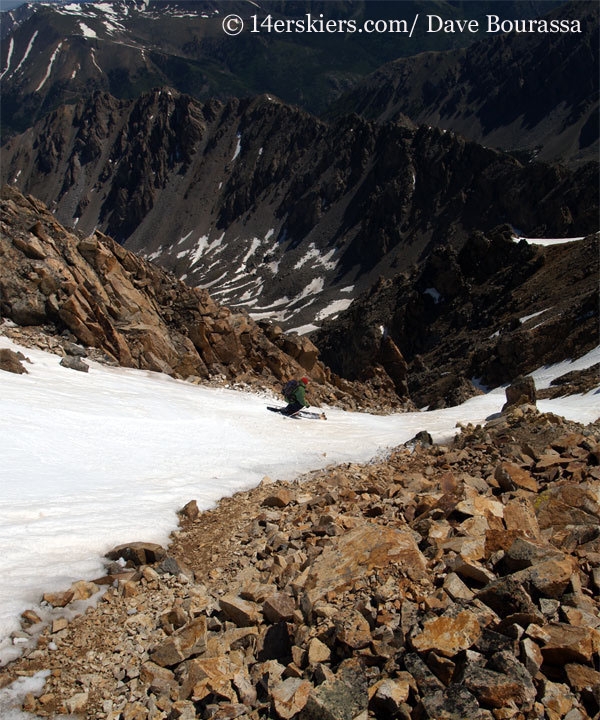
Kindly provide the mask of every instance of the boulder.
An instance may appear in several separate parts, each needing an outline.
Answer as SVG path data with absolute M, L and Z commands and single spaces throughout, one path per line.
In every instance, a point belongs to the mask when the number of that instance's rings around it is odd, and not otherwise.
M 480 625 L 475 615 L 466 610 L 461 612 L 455 617 L 443 616 L 426 621 L 423 627 L 423 631 L 412 638 L 412 646 L 421 653 L 431 650 L 435 650 L 447 657 L 453 657 L 459 653 L 473 646 L 477 641 L 481 633 Z
M 327 594 L 341 592 L 373 570 L 400 567 L 411 578 L 425 581 L 427 577 L 427 564 L 411 533 L 393 528 L 372 524 L 366 524 L 343 535 L 335 545 L 326 549 L 310 568 L 303 588 L 313 603 Z
M 536 393 L 535 382 L 531 376 L 518 376 L 506 389 L 506 402 L 503 408 L 503 412 L 509 408 L 514 406 L 518 406 L 527 404 L 535 406 L 537 398 Z
M 150 653 L 150 658 L 152 662 L 161 667 L 170 667 L 179 664 L 191 656 L 199 654 L 206 650 L 207 642 L 207 628 L 206 617 L 201 616 L 178 630 L 172 635 L 155 647 Z
M 122 559 L 137 566 L 156 563 L 165 558 L 167 553 L 165 549 L 161 545 L 154 543 L 135 542 L 117 546 L 105 554 L 111 560 Z
M 17 374 L 27 374 L 28 372 L 22 363 L 26 358 L 22 353 L 13 351 L 6 348 L 0 348 L 0 370 Z

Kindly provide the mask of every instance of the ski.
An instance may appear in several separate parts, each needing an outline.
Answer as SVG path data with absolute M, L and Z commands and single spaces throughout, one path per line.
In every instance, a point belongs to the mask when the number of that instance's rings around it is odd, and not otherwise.
M 327 420 L 325 413 L 321 413 L 305 410 L 301 410 L 291 415 L 287 415 L 282 412 L 285 408 L 285 406 L 279 407 L 267 406 L 267 410 L 281 414 L 283 417 L 294 418 L 316 419 L 320 419 Z

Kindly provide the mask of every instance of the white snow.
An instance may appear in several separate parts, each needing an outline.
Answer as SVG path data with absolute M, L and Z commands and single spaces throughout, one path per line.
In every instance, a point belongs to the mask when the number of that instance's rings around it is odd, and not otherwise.
M 101 73 L 103 72 L 101 67 L 98 65 L 95 54 L 95 50 L 93 47 L 91 50 L 91 58 L 94 65 Z
M 318 321 L 324 320 L 326 318 L 339 313 L 345 310 L 350 306 L 352 301 L 351 297 L 346 299 L 339 299 L 331 303 L 327 306 L 318 312 L 315 319 Z
M 431 296 L 437 305 L 440 301 L 442 297 L 438 290 L 432 287 L 433 288 L 427 288 L 424 292 L 424 294 Z
M 191 236 L 193 231 L 191 229 L 188 233 L 180 238 L 177 244 L 180 244 L 184 242 Z
M 204 235 L 198 238 L 196 247 L 194 250 L 190 250 L 190 258 L 189 265 L 190 269 L 196 264 L 197 264 L 202 256 L 209 247 L 208 239 L 208 235 Z
M 308 324 L 296 327 L 289 330 L 288 332 L 295 332 L 299 335 L 304 335 L 319 329 L 319 326 L 312 324 Z
M 9 44 L 9 48 L 7 53 L 6 66 L 4 70 L 0 74 L 0 80 L 4 76 L 9 69 L 12 57 L 14 50 L 14 37 L 11 36 Z
M 520 323 L 524 323 L 529 320 L 544 314 L 546 311 L 546 309 L 539 311 L 529 315 L 519 318 Z
M 190 250 L 189 268 L 191 268 L 198 263 L 201 258 L 209 251 L 214 255 L 223 251 L 224 247 L 222 243 L 225 233 L 223 232 L 219 237 L 211 241 L 209 239 L 209 235 L 203 235 L 199 237 L 195 248 Z M 180 240 L 180 242 L 188 238 L 191 233 L 190 233 Z
M 43 689 L 46 679 L 50 674 L 51 670 L 46 670 L 34 674 L 30 677 L 20 677 L 16 681 L 0 692 L 0 716 L 5 720 L 19 720 L 34 717 L 28 713 L 24 713 L 17 709 L 22 705 L 23 700 L 28 693 L 35 695 L 40 695 Z
M 112 3 L 95 3 L 94 8 L 106 14 L 111 15 L 114 17 L 118 16 Z M 126 10 L 126 6 L 121 6 L 124 7 Z
M 531 238 L 520 236 L 513 236 L 513 240 L 516 242 L 523 240 L 530 244 L 534 244 L 544 246 L 549 246 L 566 243 L 575 242 L 584 239 L 584 236 L 579 237 L 565 238 Z
M 87 38 L 96 38 L 98 37 L 96 32 L 88 26 L 86 25 L 82 22 L 79 23 L 79 24 L 82 35 Z
M 222 497 L 257 485 L 264 476 L 286 480 L 330 464 L 367 461 L 412 438 L 420 429 L 429 431 L 436 442 L 447 441 L 456 433 L 456 423 L 479 423 L 500 410 L 506 398 L 502 387 L 455 407 L 437 411 L 378 416 L 327 408 L 328 422 L 283 422 L 279 416 L 264 411 L 274 400 L 269 393 L 258 394 L 196 386 L 156 373 L 103 366 L 89 361 L 89 374 L 60 367 L 60 357 L 34 349 L 22 348 L 0 335 L 0 347 L 20 350 L 32 361 L 25 376 L 0 371 L 0 438 L 0 488 L 0 548 L 0 664 L 15 657 L 19 648 L 8 636 L 18 628 L 18 615 L 28 607 L 44 612 L 38 605 L 42 592 L 65 589 L 74 581 L 103 575 L 102 555 L 118 543 L 141 540 L 165 544 L 177 523 L 177 510 L 193 498 L 203 510 L 212 506 Z M 586 423 L 596 420 L 600 414 L 600 388 L 584 395 L 538 402 L 539 409 Z M 579 360 L 541 369 L 533 374 L 538 388 L 547 387 L 553 377 L 600 362 L 600 346 Z M 7 698 L 17 690 L 13 686 L 0 692 L 0 716 L 8 719 Z
M 54 51 L 50 59 L 50 62 L 47 68 L 45 76 L 37 87 L 35 92 L 39 92 L 49 77 L 55 60 L 62 47 L 63 43 L 62 40 Z
M 313 278 L 309 284 L 291 301 L 291 305 L 297 303 L 307 297 L 315 295 L 323 291 L 325 284 L 324 278 L 320 277 L 318 278 Z
M 255 253 L 261 245 L 261 241 L 257 238 L 253 238 L 250 243 L 250 245 L 246 253 L 241 260 L 241 267 L 236 272 L 236 274 L 243 273 L 247 272 L 246 268 L 246 264 L 248 261 Z
M 241 151 L 241 133 L 237 133 L 237 145 L 233 156 L 231 162 L 235 161 L 239 155 Z
M 314 264 L 320 264 L 324 269 L 333 270 L 337 266 L 337 262 L 331 262 L 331 259 L 335 253 L 335 248 L 324 255 L 323 255 L 313 242 L 311 243 L 307 251 L 303 257 L 298 260 L 293 269 L 299 269 L 307 263 L 312 260 Z

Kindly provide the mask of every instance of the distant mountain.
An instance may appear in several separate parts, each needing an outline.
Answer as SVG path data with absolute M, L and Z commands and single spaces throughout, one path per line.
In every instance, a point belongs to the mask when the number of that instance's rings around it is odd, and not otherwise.
M 4 146 L 1 179 L 51 205 L 58 220 L 86 235 L 97 228 L 171 271 L 191 285 L 208 288 L 221 303 L 247 308 L 255 318 L 273 317 L 286 328 L 312 328 L 349 305 L 353 298 L 377 279 L 408 271 L 440 245 L 459 249 L 474 231 L 486 232 L 505 222 L 528 235 L 561 237 L 587 234 L 598 229 L 598 164 L 593 163 L 573 171 L 557 166 L 522 164 L 513 157 L 467 141 L 455 134 L 406 122 L 372 123 L 353 115 L 328 124 L 269 95 L 243 101 L 201 103 L 174 91 L 156 90 L 135 101 L 122 101 L 98 92 L 91 101 L 62 107 Z
M 390 32 L 378 33 L 268 32 L 268 22 L 302 21 L 308 28 L 307 18 L 353 24 L 360 30 L 365 21 L 409 20 L 432 9 L 446 18 L 483 17 L 485 12 L 498 7 L 515 17 L 532 17 L 555 6 L 556 2 L 516 1 L 463 3 L 439 2 L 321 1 L 286 2 L 282 0 L 248 1 L 191 0 L 146 2 L 115 2 L 91 3 L 31 4 L 0 14 L 2 101 L 2 135 L 23 131 L 46 113 L 65 103 L 72 103 L 99 90 L 121 99 L 133 99 L 155 87 L 169 86 L 200 99 L 241 97 L 269 92 L 318 114 L 365 76 L 384 63 L 425 50 L 455 48 L 477 39 L 467 33 L 427 34 L 425 25 L 419 22 L 412 36 Z M 226 36 L 222 23 L 226 14 L 236 14 L 245 21 L 245 31 L 236 36 Z
M 330 118 L 355 111 L 367 118 L 385 122 L 406 115 L 414 121 L 454 131 L 482 144 L 510 151 L 520 151 L 523 158 L 535 158 L 545 161 L 565 161 L 575 164 L 599 157 L 599 49 L 600 5 L 596 2 L 571 2 L 545 16 L 548 22 L 581 23 L 581 32 L 546 33 L 532 32 L 492 36 L 464 48 L 446 52 L 429 52 L 397 60 L 378 69 L 330 108 Z M 505 10 L 501 17 L 509 17 Z

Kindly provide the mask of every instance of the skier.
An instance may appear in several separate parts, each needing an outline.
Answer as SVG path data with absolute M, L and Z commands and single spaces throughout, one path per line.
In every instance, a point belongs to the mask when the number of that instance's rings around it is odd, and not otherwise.
M 296 386 L 290 394 L 284 396 L 289 405 L 279 411 L 283 414 L 288 415 L 292 415 L 298 412 L 304 408 L 309 407 L 309 403 L 306 401 L 305 394 L 309 381 L 308 377 L 304 376 L 297 382 Z

